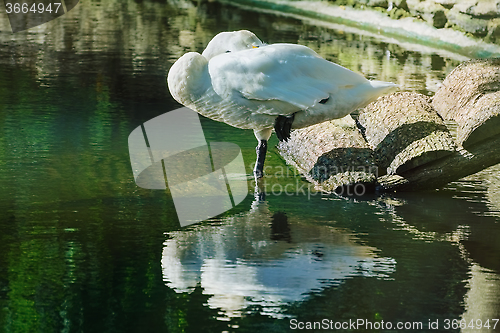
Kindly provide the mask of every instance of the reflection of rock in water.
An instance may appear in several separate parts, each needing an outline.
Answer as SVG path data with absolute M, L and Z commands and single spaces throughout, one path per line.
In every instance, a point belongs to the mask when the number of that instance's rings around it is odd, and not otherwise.
M 282 213 L 270 213 L 266 202 L 255 202 L 249 212 L 222 220 L 220 224 L 199 225 L 188 230 L 172 232 L 164 245 L 162 260 L 163 275 L 166 285 L 178 292 L 192 292 L 196 286 L 201 286 L 203 293 L 211 295 L 207 304 L 212 308 L 220 308 L 227 317 L 240 316 L 247 307 L 254 305 L 261 306 L 263 314 L 279 317 L 280 305 L 306 299 L 307 294 L 335 285 L 355 276 L 386 278 L 395 270 L 395 259 L 375 257 L 376 248 L 356 244 L 351 235 L 326 225 L 306 224 Z
M 468 286 L 469 290 L 465 297 L 465 307 L 466 311 L 462 316 L 471 332 L 476 331 L 485 331 L 487 321 L 488 319 L 492 328 L 496 323 L 491 319 L 498 318 L 500 311 L 500 300 L 498 296 L 500 292 L 500 280 L 498 274 L 492 271 L 483 268 L 476 264 L 472 264 Z M 496 332 L 500 327 L 500 323 L 496 325 L 496 330 L 491 330 Z M 469 326 L 472 321 L 474 329 Z M 486 331 L 491 331 L 487 329 Z

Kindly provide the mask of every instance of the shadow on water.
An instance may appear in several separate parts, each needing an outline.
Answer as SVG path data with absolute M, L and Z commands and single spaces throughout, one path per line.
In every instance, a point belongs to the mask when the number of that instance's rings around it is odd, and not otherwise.
M 499 240 L 500 181 L 496 167 L 436 192 L 389 195 L 360 200 L 321 195 L 285 164 L 274 148 L 277 139 L 270 140 L 266 201 L 253 201 L 251 196 L 232 210 L 199 224 L 180 229 L 170 191 L 152 191 L 135 186 L 126 141 L 131 131 L 150 119 L 180 106 L 169 96 L 164 77 L 174 61 L 187 51 L 201 51 L 215 33 L 225 30 L 247 29 L 255 31 L 266 43 L 286 42 L 306 44 L 325 57 L 372 78 L 399 83 L 406 89 L 431 95 L 439 83 L 460 59 L 416 52 L 399 45 L 344 31 L 309 25 L 296 20 L 245 11 L 211 2 L 196 4 L 185 1 L 83 1 L 65 16 L 32 30 L 12 34 L 4 15 L 0 19 L 0 332 L 133 332 L 154 331 L 183 332 L 282 332 L 290 330 L 290 319 L 309 321 L 328 319 L 338 321 L 361 318 L 373 321 L 420 321 L 468 318 L 499 318 Z M 252 133 L 201 118 L 207 142 L 233 142 L 240 147 L 249 174 L 255 157 L 255 143 Z

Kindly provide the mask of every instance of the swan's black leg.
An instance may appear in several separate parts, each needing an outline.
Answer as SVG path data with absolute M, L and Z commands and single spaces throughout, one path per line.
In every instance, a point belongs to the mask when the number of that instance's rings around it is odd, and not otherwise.
M 294 119 L 294 114 L 293 114 L 289 116 L 278 116 L 275 121 L 275 131 L 277 136 L 280 141 L 287 141 L 290 137 L 291 130 Z
M 257 158 L 255 166 L 254 171 L 255 178 L 263 178 L 264 163 L 267 151 L 267 140 L 260 140 L 260 141 L 256 148 Z
M 262 178 L 258 178 L 257 180 L 256 178 L 255 195 L 255 199 L 259 201 L 265 201 L 266 195 L 265 188 L 265 184 L 263 184 L 263 180 L 264 181 Z

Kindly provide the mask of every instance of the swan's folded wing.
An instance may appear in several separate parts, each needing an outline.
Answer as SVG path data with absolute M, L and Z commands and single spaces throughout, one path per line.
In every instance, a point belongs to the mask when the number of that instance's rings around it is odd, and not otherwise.
M 250 101 L 281 101 L 295 106 L 300 109 L 305 109 L 313 106 L 320 101 L 342 90 L 342 87 L 365 83 L 366 79 L 362 76 L 349 70 L 321 58 L 312 50 L 304 46 L 289 44 L 274 44 L 255 49 L 223 54 L 211 59 L 209 63 L 209 71 L 215 92 L 224 98 L 236 98 L 240 96 Z

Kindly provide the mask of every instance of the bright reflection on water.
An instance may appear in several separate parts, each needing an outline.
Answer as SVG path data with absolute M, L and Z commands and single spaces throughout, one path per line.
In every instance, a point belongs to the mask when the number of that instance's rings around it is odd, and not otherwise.
M 134 182 L 127 147 L 128 134 L 147 120 L 180 107 L 169 95 L 164 78 L 173 62 L 187 51 L 200 51 L 216 33 L 224 30 L 251 29 L 267 43 L 286 42 L 308 45 L 326 58 L 375 79 L 397 82 L 406 90 L 432 95 L 444 78 L 464 58 L 444 52 L 360 34 L 347 28 L 308 24 L 292 19 L 245 11 L 211 2 L 139 1 L 83 1 L 64 17 L 28 31 L 12 34 L 4 13 L 0 18 L 0 332 L 290 332 L 290 318 L 305 321 L 364 319 L 376 322 L 418 321 L 424 323 L 439 320 L 442 331 L 445 319 L 486 320 L 500 317 L 500 184 L 498 165 L 434 192 L 401 193 L 350 200 L 318 194 L 285 164 L 274 148 L 277 139 L 272 138 L 267 159 L 269 194 L 264 202 L 253 201 L 252 195 L 231 211 L 197 225 L 180 229 L 170 192 L 139 189 Z M 208 142 L 233 142 L 240 147 L 249 174 L 255 158 L 255 141 L 253 134 L 202 118 L 202 125 Z M 467 327 L 464 331 L 478 332 L 490 330 Z
M 260 313 L 278 318 L 282 317 L 280 306 L 305 299 L 307 294 L 340 284 L 343 280 L 357 276 L 387 279 L 397 266 L 393 258 L 381 258 L 377 256 L 378 249 L 367 246 L 359 245 L 354 237 L 344 231 L 337 230 L 327 224 L 313 225 L 304 222 L 297 218 L 289 217 L 283 212 L 270 212 L 267 202 L 255 200 L 249 212 L 241 213 L 217 223 L 195 227 L 189 230 L 171 232 L 163 250 L 162 265 L 164 278 L 168 286 L 179 292 L 192 292 L 199 283 L 205 294 L 212 295 L 207 302 L 210 307 L 222 310 L 221 317 L 233 317 L 242 315 L 242 311 L 252 305 L 257 305 L 262 309 Z

